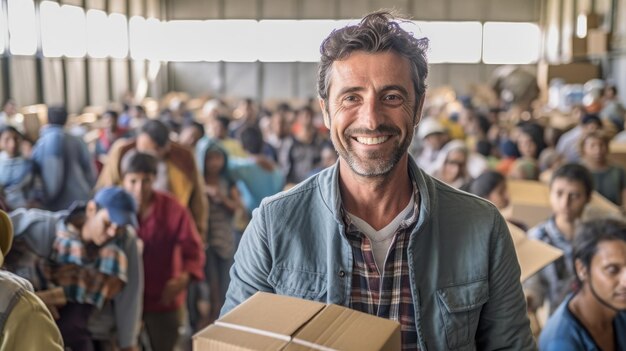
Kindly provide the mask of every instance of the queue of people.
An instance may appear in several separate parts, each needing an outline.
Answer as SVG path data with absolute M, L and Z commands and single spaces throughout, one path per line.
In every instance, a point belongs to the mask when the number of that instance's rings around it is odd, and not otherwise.
M 609 146 L 624 128 L 614 86 L 606 85 L 605 97 L 595 102 L 613 111 L 608 117 L 586 105 L 574 106 L 570 114 L 576 125 L 566 132 L 551 125 L 537 108 L 525 105 L 523 114 L 501 101 L 493 105 L 475 96 L 444 101 L 432 97 L 426 89 L 428 39 L 414 39 L 389 12 L 367 14 L 360 22 L 332 32 L 322 43 L 318 84 L 319 106 L 311 101 L 298 107 L 283 102 L 271 108 L 247 98 L 232 106 L 218 98 L 207 101 L 202 110 L 190 111 L 183 99 L 168 100 L 159 114 L 147 116 L 145 107 L 135 101 L 123 111 L 107 110 L 92 142 L 68 132 L 68 112 L 62 107 L 50 107 L 38 140 L 29 140 L 14 118 L 0 118 L 0 199 L 10 221 L 2 221 L 14 250 L 2 248 L 3 268 L 0 283 L 14 290 L 37 311 L 29 315 L 45 333 L 37 341 L 72 350 L 173 350 L 184 346 L 180 330 L 199 331 L 260 290 L 340 305 L 401 323 L 402 350 L 494 349 L 531 350 L 537 348 L 528 317 L 547 302 L 550 318 L 539 335 L 539 350 L 618 350 L 626 348 L 626 227 L 624 219 L 581 220 L 595 190 L 617 206 L 625 207 L 626 179 L 624 168 L 609 161 Z M 508 178 L 548 183 L 552 216 L 529 229 L 523 218 L 506 218 L 500 213 L 509 206 Z M 523 282 L 508 224 L 522 228 L 531 240 L 540 240 L 563 251 L 563 256 Z M 6 312 L 22 319 L 24 306 Z

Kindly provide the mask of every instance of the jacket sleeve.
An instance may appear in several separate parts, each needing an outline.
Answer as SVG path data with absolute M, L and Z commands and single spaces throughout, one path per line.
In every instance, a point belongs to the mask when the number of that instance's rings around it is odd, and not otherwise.
M 0 341 L 0 350 L 41 350 L 62 351 L 64 350 L 62 337 L 50 313 L 43 303 L 32 292 L 24 292 L 19 301 L 12 310 L 6 321 Z
M 128 232 L 124 244 L 124 250 L 127 256 L 128 262 L 128 281 L 120 293 L 118 293 L 114 299 L 114 311 L 118 342 L 120 348 L 124 348 L 137 345 L 141 322 L 141 315 L 143 304 L 144 274 L 143 276 L 143 262 L 140 250 L 138 244 L 139 240 L 134 232 Z
M 254 211 L 252 219 L 244 233 L 238 249 L 235 255 L 234 262 L 230 272 L 231 281 L 227 291 L 225 303 L 221 311 L 222 316 L 254 294 L 259 291 L 270 292 L 274 292 L 273 287 L 268 283 L 268 279 L 272 264 L 272 260 L 264 215 L 265 215 L 265 205 Z
M 179 228 L 176 232 L 178 233 L 178 245 L 180 246 L 182 255 L 182 268 L 184 272 L 188 272 L 194 279 L 199 281 L 204 279 L 204 272 L 205 256 L 202 241 L 193 222 L 192 218 L 185 208 L 181 208 L 182 212 Z
M 64 167 L 65 167 L 62 155 L 63 155 L 63 141 L 60 137 L 51 135 L 51 136 L 43 141 L 43 143 L 37 145 L 33 153 L 33 157 L 39 169 L 39 173 L 41 174 L 45 192 L 45 197 L 47 201 L 52 201 L 57 198 L 62 190 L 64 181 Z
M 525 300 L 520 279 L 521 273 L 512 239 L 504 220 L 495 209 L 493 214 L 494 220 L 490 246 L 489 299 L 482 309 L 476 336 L 477 350 L 535 350 L 536 346 L 533 339 L 527 312 Z
M 51 254 L 54 241 L 56 237 L 56 224 L 60 219 L 62 212 L 57 213 L 36 209 L 26 209 L 22 208 L 14 211 L 9 214 L 11 220 L 13 225 L 14 233 L 14 237 L 24 240 L 30 248 L 34 252 L 41 257 L 48 258 Z

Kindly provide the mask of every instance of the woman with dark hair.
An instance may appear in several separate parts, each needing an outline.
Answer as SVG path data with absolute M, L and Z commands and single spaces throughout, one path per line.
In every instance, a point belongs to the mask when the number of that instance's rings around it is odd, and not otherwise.
M 583 224 L 577 229 L 573 257 L 579 289 L 563 302 L 548 321 L 539 339 L 539 347 L 541 351 L 560 350 L 626 350 L 626 223 L 612 219 L 602 219 Z
M 507 190 L 505 177 L 501 173 L 494 171 L 486 171 L 474 180 L 470 185 L 468 189 L 470 193 L 486 199 L 490 201 L 500 210 L 507 207 L 510 202 Z
M 468 191 L 473 194 L 488 200 L 494 204 L 497 209 L 501 211 L 509 206 L 510 202 L 510 198 L 507 187 L 506 178 L 500 173 L 496 171 L 488 170 L 472 181 L 469 186 Z M 528 229 L 526 225 L 510 218 L 506 218 L 508 222 L 515 225 L 525 231 Z
M 517 146 L 522 158 L 528 158 L 537 161 L 541 152 L 545 149 L 544 134 L 543 128 L 540 125 L 532 123 L 526 123 L 518 126 L 518 131 L 519 133 L 516 142 Z

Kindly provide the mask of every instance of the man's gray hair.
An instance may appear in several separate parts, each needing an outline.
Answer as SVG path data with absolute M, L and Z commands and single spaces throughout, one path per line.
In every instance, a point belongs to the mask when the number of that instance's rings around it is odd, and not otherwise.
M 401 28 L 399 23 L 406 20 L 395 17 L 391 12 L 379 11 L 367 15 L 357 24 L 334 30 L 322 43 L 320 48 L 321 58 L 318 70 L 318 96 L 325 101 L 328 108 L 329 87 L 332 65 L 335 61 L 345 59 L 354 51 L 362 51 L 370 53 L 393 51 L 406 58 L 410 61 L 413 83 L 416 94 L 416 102 L 424 95 L 426 88 L 425 80 L 428 73 L 428 67 L 425 53 L 428 47 L 428 38 L 416 38 L 410 33 Z

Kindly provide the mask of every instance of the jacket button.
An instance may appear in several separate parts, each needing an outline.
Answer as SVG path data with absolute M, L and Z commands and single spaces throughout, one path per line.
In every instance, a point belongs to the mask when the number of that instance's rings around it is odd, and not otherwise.
M 344 270 L 340 270 L 339 273 L 339 275 L 342 279 L 345 275 L 345 271 Z

